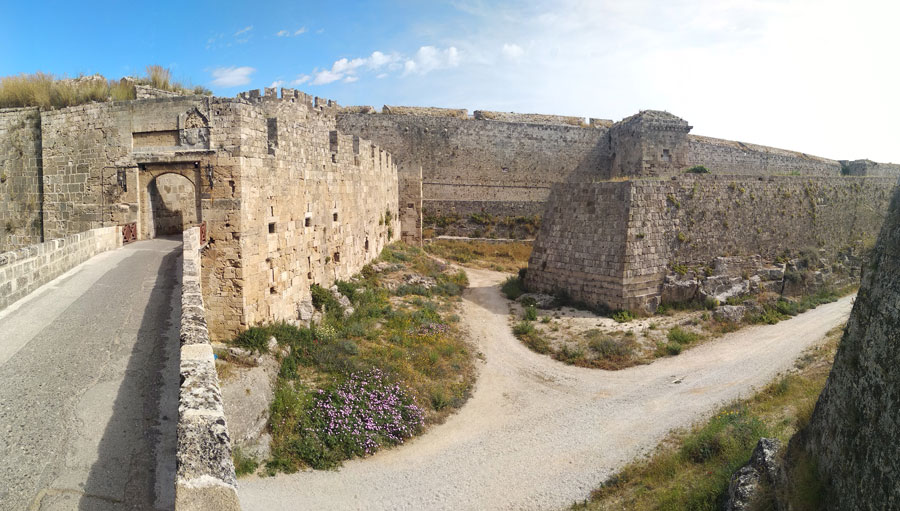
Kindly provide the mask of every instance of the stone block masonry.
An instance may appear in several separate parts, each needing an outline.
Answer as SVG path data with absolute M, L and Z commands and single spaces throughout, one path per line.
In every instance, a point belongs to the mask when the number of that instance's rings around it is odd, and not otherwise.
M 880 510 L 900 508 L 900 370 L 900 249 L 900 191 L 896 191 L 869 264 L 864 271 L 861 285 L 830 374 L 810 420 L 805 439 L 796 437 L 792 442 L 803 441 L 816 461 L 821 480 L 828 483 L 828 493 L 824 501 L 828 509 Z
M 200 229 L 195 227 L 183 232 L 182 314 L 180 332 L 180 369 L 181 381 L 177 438 L 175 494 L 176 498 L 175 511 L 236 511 L 240 509 L 236 488 L 237 483 L 232 458 L 232 448 L 224 413 L 224 408 L 207 327 L 201 285 Z
M 41 121 L 40 111 L 36 108 L 23 108 L 21 109 L 0 109 L 0 181 L 0 252 L 11 250 L 43 241 L 41 213 L 42 204 Z
M 463 110 L 386 107 L 381 114 L 370 113 L 373 109 L 347 108 L 337 114 L 337 127 L 342 132 L 367 138 L 388 150 L 399 164 L 421 165 L 423 180 L 423 216 L 428 217 L 455 215 L 466 217 L 474 213 L 501 215 L 510 210 L 517 216 L 541 215 L 551 186 L 555 183 L 564 182 L 578 169 L 594 171 L 605 168 L 608 155 L 608 128 L 600 124 L 590 127 L 581 119 L 531 114 L 512 114 L 479 111 L 474 119 L 466 116 Z
M 718 256 L 759 256 L 767 260 L 809 248 L 831 260 L 841 251 L 853 247 L 871 246 L 882 223 L 896 179 L 855 177 L 683 175 L 667 179 L 638 179 L 617 182 L 571 183 L 554 187 L 541 230 L 535 242 L 525 281 L 530 289 L 547 292 L 564 291 L 577 300 L 614 309 L 654 310 L 659 302 L 662 279 L 677 265 L 706 267 Z
M 21 248 L 17 250 L 0 254 L 0 311 L 21 298 L 85 261 L 98 254 L 121 246 L 122 240 L 121 227 L 111 226 L 74 234 Z

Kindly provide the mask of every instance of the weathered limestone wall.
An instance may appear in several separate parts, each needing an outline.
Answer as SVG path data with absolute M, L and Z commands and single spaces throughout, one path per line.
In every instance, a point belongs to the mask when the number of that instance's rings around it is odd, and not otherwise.
M 356 113 L 346 109 L 338 115 L 338 131 L 367 138 L 388 150 L 400 164 L 414 163 L 423 168 L 423 207 L 425 217 L 432 217 L 456 214 L 465 217 L 473 213 L 486 213 L 508 216 L 532 216 L 541 214 L 552 184 L 565 181 L 572 172 L 581 169 L 603 174 L 608 156 L 608 129 L 599 124 L 592 128 L 567 123 L 554 116 L 551 123 L 543 124 L 532 114 L 511 116 L 499 113 L 481 112 L 481 118 L 495 117 L 499 120 L 483 120 L 467 118 L 464 110 L 426 109 L 387 107 L 388 113 L 378 114 Z
M 279 99 L 271 89 L 265 95 L 249 100 L 241 119 L 240 177 L 235 186 L 241 197 L 240 257 L 243 300 L 242 327 L 267 321 L 305 319 L 311 308 L 310 284 L 329 286 L 337 279 L 347 279 L 376 257 L 385 245 L 400 238 L 397 167 L 390 154 L 366 140 L 338 133 L 333 108 L 323 101 L 320 107 L 310 106 L 305 99 L 286 88 Z
M 864 159 L 851 161 L 842 160 L 840 163 L 842 167 L 842 172 L 848 175 L 855 176 L 869 176 L 900 177 L 900 164 L 888 163 L 880 163 Z
M 565 116 L 542 114 L 524 114 L 520 113 L 477 110 L 473 112 L 473 118 L 477 120 L 493 120 L 497 121 L 536 124 L 550 124 L 567 125 L 579 127 L 588 127 L 588 125 L 583 117 Z M 613 121 L 608 121 L 610 125 Z
M 69 235 L 63 238 L 55 239 L 21 248 L 10 252 L 0 253 L 0 311 L 14 302 L 81 263 L 102 252 L 120 247 L 122 243 L 121 231 L 118 227 L 112 226 Z
M 182 298 L 182 315 L 180 329 L 180 372 L 181 380 L 177 434 L 175 502 L 175 511 L 225 510 L 241 510 L 236 491 L 237 484 L 232 458 L 232 447 L 224 412 L 224 408 L 207 327 L 201 285 L 200 228 L 194 227 L 183 232 Z
M 688 143 L 687 166 L 700 165 L 705 166 L 714 174 L 760 175 L 789 175 L 793 174 L 823 176 L 841 176 L 841 164 L 837 161 L 792 151 L 753 144 L 701 136 L 688 135 Z
M 398 203 L 400 210 L 401 238 L 405 243 L 416 245 L 422 245 L 423 241 L 422 233 L 423 225 L 423 205 L 422 172 L 421 166 L 415 165 L 399 165 L 398 170 L 398 180 L 399 196 Z
M 534 243 L 526 275 L 526 286 L 532 290 L 549 293 L 565 292 L 574 300 L 597 304 L 602 303 L 616 307 L 624 301 L 622 281 L 625 261 L 626 236 L 631 202 L 632 183 L 628 182 L 608 182 L 556 184 L 549 199 L 539 234 Z
M 645 110 L 614 124 L 610 129 L 610 168 L 608 173 L 611 177 L 634 176 L 654 177 L 679 173 L 687 166 L 688 158 L 687 134 L 692 127 L 684 120 L 667 112 L 651 110 Z
M 658 302 L 662 280 L 675 264 L 707 266 L 718 256 L 760 256 L 765 260 L 811 248 L 830 259 L 847 248 L 871 245 L 880 229 L 895 180 L 891 178 L 768 176 L 683 175 L 673 179 L 639 179 L 621 182 L 575 183 L 555 187 L 529 263 L 526 284 L 533 289 L 551 292 L 563 289 L 574 298 L 590 303 L 625 309 L 654 309 Z
M 42 242 L 41 205 L 42 200 L 41 191 L 42 178 L 41 169 L 41 118 L 38 108 L 24 108 L 20 109 L 0 109 L 0 181 L 0 252 Z
M 820 473 L 830 491 L 826 503 L 833 510 L 853 509 L 864 510 L 897 509 L 900 505 L 900 373 L 900 255 L 900 190 L 894 196 L 869 266 L 865 269 L 860 289 L 825 388 L 820 396 L 808 428 L 809 440 L 807 445 L 817 459 Z
M 139 221 L 141 212 L 139 201 L 141 184 L 137 164 L 140 159 L 154 161 L 154 156 L 161 151 L 174 152 L 175 148 L 140 144 L 141 140 L 164 140 L 158 133 L 173 132 L 179 135 L 179 115 L 198 107 L 208 109 L 208 99 L 197 97 L 177 97 L 162 99 L 124 102 L 96 103 L 41 113 L 43 157 L 44 195 L 43 221 L 46 237 L 56 237 L 109 224 L 121 224 Z M 149 210 L 149 204 L 143 204 L 144 209 Z

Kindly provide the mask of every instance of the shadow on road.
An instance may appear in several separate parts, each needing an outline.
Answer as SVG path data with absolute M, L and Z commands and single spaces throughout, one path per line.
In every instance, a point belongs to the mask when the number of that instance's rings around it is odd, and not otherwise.
M 99 509 L 174 509 L 175 456 L 179 379 L 179 344 L 178 333 L 181 311 L 179 268 L 180 250 L 174 249 L 162 259 L 137 335 L 137 340 L 129 357 L 124 377 L 114 402 L 113 413 L 100 441 L 97 461 L 92 465 L 78 508 L 83 511 L 95 511 Z M 122 500 L 107 498 L 111 495 L 122 495 Z M 125 479 L 124 489 L 116 487 Z

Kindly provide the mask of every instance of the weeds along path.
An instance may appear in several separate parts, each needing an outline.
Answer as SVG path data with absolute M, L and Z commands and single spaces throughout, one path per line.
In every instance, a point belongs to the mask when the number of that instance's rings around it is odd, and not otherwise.
M 559 509 L 586 498 L 591 490 L 625 463 L 654 447 L 670 429 L 686 426 L 710 414 L 718 406 L 770 381 L 778 372 L 788 369 L 805 348 L 821 342 L 827 331 L 847 320 L 853 297 L 846 297 L 775 325 L 750 327 L 694 348 L 676 357 L 661 359 L 652 364 L 613 372 L 569 366 L 530 351 L 513 336 L 507 323 L 508 305 L 497 286 L 507 275 L 487 270 L 467 269 L 471 284 L 464 296 L 463 317 L 485 359 L 472 397 L 455 416 L 405 445 L 365 459 L 349 461 L 337 472 L 310 471 L 267 478 L 240 479 L 239 492 L 244 510 L 332 509 L 411 510 Z

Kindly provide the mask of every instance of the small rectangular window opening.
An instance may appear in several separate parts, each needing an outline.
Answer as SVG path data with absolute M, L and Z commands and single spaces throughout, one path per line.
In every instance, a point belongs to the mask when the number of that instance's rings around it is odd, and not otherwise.
M 333 221 L 338 221 L 338 213 L 336 212 L 334 213 L 333 214 Z
M 311 217 L 306 217 L 304 223 L 305 227 L 310 227 L 311 225 Z
M 275 233 L 276 231 L 276 223 L 274 222 L 272 222 L 268 224 L 268 232 L 271 233 Z
M 334 262 L 340 262 L 340 254 L 339 252 L 335 252 L 333 256 L 333 258 Z

